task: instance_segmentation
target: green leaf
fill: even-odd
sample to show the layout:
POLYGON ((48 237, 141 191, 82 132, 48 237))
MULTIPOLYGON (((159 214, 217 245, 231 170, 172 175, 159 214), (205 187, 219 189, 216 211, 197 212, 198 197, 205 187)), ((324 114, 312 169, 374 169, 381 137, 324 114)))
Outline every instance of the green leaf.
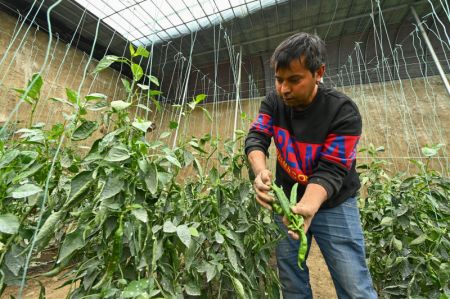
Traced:
POLYGON ((29 91, 27 96, 35 100, 38 100, 40 96, 40 92, 43 85, 43 80, 40 74, 39 73, 35 73, 34 75, 33 73, 31 80, 29 80, 27 88, 29 88, 29 91))
POLYGON ((39 251, 45 247, 47 245, 51 238, 57 231, 62 218, 65 214, 66 213, 61 210, 60 211, 54 212, 48 217, 42 226, 39 230, 36 236, 36 250, 39 251))
POLYGON ((211 184, 216 185, 220 183, 220 177, 218 172, 216 168, 214 167, 212 167, 210 171, 209 176, 211 183, 211 184))
POLYGON ((166 220, 163 225, 163 232, 168 233, 173 233, 177 231, 177 227, 171 222, 173 221, 167 220, 166 220))
POLYGON ((55 102, 58 102, 69 105, 73 107, 73 104, 64 99, 55 97, 52 97, 48 99, 55 102))
POLYGON ((178 127, 178 123, 174 121, 170 121, 169 126, 170 129, 176 129, 178 127))
POLYGON ((88 138, 89 137, 96 131, 98 127, 98 123, 96 121, 92 121, 86 120, 79 126, 75 130, 72 135, 71 139, 75 141, 83 140, 88 138))
POLYGON ((144 46, 139 45, 136 51, 132 56, 135 57, 141 56, 147 58, 149 57, 150 53, 150 52, 143 47, 144 46))
POLYGON ((207 282, 209 282, 216 276, 217 272, 217 270, 215 266, 211 264, 208 263, 208 265, 206 271, 207 278, 207 282))
POLYGON ((119 144, 111 148, 106 157, 105 158, 106 161, 113 162, 118 162, 126 160, 130 157, 130 154, 128 150, 125 145, 119 144))
POLYGON ((77 100, 79 97, 79 96, 77 92, 69 88, 66 88, 66 94, 68 98, 69 102, 74 103, 72 104, 77 104, 77 100))
POLYGON ((19 275, 20 271, 24 266, 26 258, 24 254, 20 254, 23 252, 23 248, 18 245, 14 244, 12 244, 11 248, 7 251, 5 256, 4 257, 4 263, 7 267, 15 276, 19 275))
POLYGON ((137 104, 136 107, 138 107, 148 112, 152 112, 152 110, 146 106, 142 104, 137 104))
POLYGON ((171 135, 171 132, 163 132, 159 137, 159 139, 164 139, 171 135))
POLYGON ((222 234, 220 234, 217 230, 215 233, 215 239, 217 243, 222 244, 225 240, 222 234))
POLYGON ((203 170, 201 165, 199 161, 195 158, 194 161, 194 167, 197 171, 201 179, 202 177, 203 179, 204 174, 203 176, 203 170))
POLYGON ((45 137, 43 131, 40 129, 28 129, 25 128, 17 130, 16 133, 24 133, 19 137, 25 139, 30 142, 40 142, 45 140, 45 137))
POLYGON ((20 151, 16 149, 12 149, 12 150, 6 152, 0 159, 0 169, 8 165, 15 159, 20 155, 20 151))
POLYGON ((120 200, 116 200, 118 199, 111 197, 113 198, 109 198, 102 200, 101 204, 103 208, 104 207, 105 207, 111 210, 118 210, 121 208, 122 204, 120 200))
POLYGON ((160 112, 161 110, 161 106, 159 102, 155 99, 152 97, 151 100, 155 106, 157 111, 160 112))
POLYGON ((189 227, 189 229, 191 236, 195 237, 199 237, 199 233, 197 229, 194 227, 189 227))
POLYGON ((178 167, 179 168, 181 168, 182 167, 180 163, 177 159, 176 157, 168 155, 166 155, 165 158, 172 164, 178 167))
POLYGON ((97 111, 109 106, 108 102, 105 100, 97 102, 93 105, 90 105, 86 107, 89 110, 93 111, 97 111))
POLYGON ((153 140, 155 141, 151 141, 149 144, 149 149, 155 150, 156 149, 164 145, 164 143, 159 140, 153 140))
POLYGON ((39 100, 41 88, 42 88, 43 82, 42 78, 39 73, 35 73, 32 77, 28 82, 27 87, 26 89, 13 89, 21 95, 21 98, 30 104, 34 104, 35 103, 39 100), (28 92, 25 96, 25 94, 28 89, 28 92))
POLYGON ((395 236, 393 236, 393 239, 392 239, 394 247, 397 251, 401 251, 403 247, 403 245, 401 241, 395 238, 395 236))
POLYGON ((128 103, 121 100, 116 100, 118 101, 113 101, 111 102, 111 106, 114 110, 119 111, 123 110, 131 106, 131 103, 128 103))
POLYGON ((130 282, 128 285, 124 290, 121 297, 124 298, 134 298, 140 295, 147 294, 148 289, 149 287, 149 283, 148 279, 142 279, 142 280, 130 282))
POLYGON ((160 84, 158 78, 152 75, 148 75, 147 77, 149 78, 150 82, 151 82, 157 86, 161 85, 160 84))
POLYGON ((385 217, 381 220, 380 225, 384 226, 388 226, 392 225, 393 219, 392 217, 385 217))
POLYGON ((198 241, 200 242, 192 242, 190 243, 190 247, 186 249, 184 253, 185 259, 185 266, 184 271, 186 271, 186 273, 191 273, 190 269, 193 264, 193 263, 198 264, 199 260, 197 254, 200 247, 203 242, 203 240, 198 241))
POLYGON ((431 157, 437 155, 438 152, 437 149, 428 147, 424 147, 420 150, 422 150, 422 154, 427 157, 431 157))
POLYGON ((133 56, 135 55, 135 48, 134 47, 130 42, 129 47, 130 55, 133 56))
POLYGON ((93 94, 86 95, 85 98, 86 101, 97 100, 104 100, 108 97, 106 95, 99 93, 91 93, 93 94))
POLYGON ((38 162, 34 163, 32 167, 31 167, 25 171, 21 172, 15 177, 14 178, 13 182, 15 183, 19 182, 24 179, 31 176, 36 173, 40 170, 45 166, 48 164, 44 163, 36 163, 38 162))
POLYGON ((113 197, 114 196, 121 192, 124 186, 125 182, 123 178, 119 175, 114 175, 116 176, 109 176, 103 189, 100 198, 100 200, 102 200, 113 197))
POLYGON ((1 233, 10 234, 16 234, 18 231, 20 225, 19 220, 15 215, 11 214, 2 214, 4 215, 0 215, 0 231, 1 233))
POLYGON ((187 166, 189 166, 193 161, 195 159, 194 155, 189 151, 185 150, 183 152, 184 161, 184 165, 187 166))
POLYGON ((139 121, 134 121, 132 124, 132 126, 145 133, 146 133, 148 129, 152 126, 153 123, 150 121, 143 121, 137 120, 139 121))
POLYGON ((131 87, 130 82, 126 79, 122 78, 121 80, 125 89, 127 93, 130 93, 131 91, 131 87))
POLYGON ((189 247, 191 242, 191 234, 189 229, 188 226, 183 224, 183 225, 178 226, 176 229, 177 234, 182 243, 187 247, 189 247))
POLYGON ((87 113, 86 107, 81 107, 79 110, 79 115, 86 115, 87 113))
POLYGON ((245 299, 247 298, 245 293, 244 288, 242 284, 237 278, 233 277, 231 277, 234 288, 240 299, 245 299))
POLYGON ((142 84, 139 84, 138 82, 137 86, 143 90, 145 90, 145 91, 150 89, 150 86, 142 84))
POLYGON ((158 90, 154 90, 150 89, 148 93, 148 96, 152 97, 162 94, 162 92, 158 90))
POLYGON ((385 147, 384 146, 380 146, 376 148, 375 151, 378 152, 384 152, 385 151, 385 147))
POLYGON ((135 209, 131 211, 131 212, 136 218, 137 219, 143 222, 143 223, 147 223, 148 221, 148 215, 146 210, 142 208, 138 209, 135 209))
POLYGON ((67 234, 61 247, 61 248, 57 263, 62 263, 60 262, 69 256, 75 251, 83 247, 84 245, 83 231, 81 229, 77 229, 77 230, 69 234, 67 234))
POLYGON ((12 192, 12 197, 17 199, 24 198, 28 197, 41 192, 43 191, 39 186, 32 184, 24 184, 19 187, 12 192))
POLYGON ((191 280, 186 284, 185 283, 184 288, 186 292, 189 296, 199 296, 201 295, 201 291, 200 287, 196 281, 195 280, 191 280))
POLYGON ((131 66, 132 74, 133 72, 133 77, 134 81, 139 81, 142 77, 144 74, 142 67, 140 65, 133 63, 131 66))
POLYGON ((197 104, 201 102, 205 99, 206 99, 207 95, 205 94, 200 94, 198 95, 197 95, 195 99, 195 103, 197 103, 197 104))
POLYGON ((238 264, 238 260, 234 248, 230 246, 226 246, 227 255, 230 262, 232 266, 237 273, 241 272, 240 271, 238 264))
POLYGON ((149 190, 152 195, 156 194, 158 187, 158 173, 156 165, 153 163, 152 162, 149 166, 148 171, 145 176, 145 181, 147 189, 149 190))
POLYGON ((117 62, 125 62, 126 60, 114 55, 108 55, 104 57, 103 57, 101 61, 99 62, 94 71, 94 73, 97 73, 109 67, 112 63, 117 62))
POLYGON ((194 101, 192 102, 187 104, 191 110, 194 110, 196 106, 196 102, 194 101))
POLYGON ((423 234, 421 235, 410 242, 411 247, 413 245, 417 245, 423 243, 427 238, 426 234, 423 234))
POLYGON ((200 106, 199 108, 201 109, 209 120, 210 121, 212 122, 212 118, 209 112, 206 108, 200 106))
POLYGON ((65 206, 69 205, 70 204, 74 201, 78 199, 91 185, 94 181, 92 177, 92 171, 83 171, 79 173, 72 179, 71 184, 69 196, 69 200, 66 202, 65 206))
POLYGON ((163 249, 163 244, 162 240, 158 240, 155 238, 153 242, 152 257, 152 265, 155 265, 156 268, 156 263, 163 255, 164 247, 163 249))

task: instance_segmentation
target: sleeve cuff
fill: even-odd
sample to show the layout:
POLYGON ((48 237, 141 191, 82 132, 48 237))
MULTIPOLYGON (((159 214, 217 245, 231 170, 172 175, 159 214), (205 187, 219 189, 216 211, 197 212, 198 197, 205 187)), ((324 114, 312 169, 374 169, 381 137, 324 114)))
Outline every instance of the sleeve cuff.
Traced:
POLYGON ((263 146, 253 145, 252 146, 245 148, 245 152, 247 156, 248 156, 248 155, 251 151, 258 150, 264 152, 267 158, 269 158, 269 154, 268 150, 266 150, 263 146))
POLYGON ((309 180, 309 183, 312 183, 317 184, 321 186, 326 190, 327 194, 327 200, 333 196, 334 194, 334 189, 332 185, 327 181, 322 178, 318 177, 314 177, 309 180))

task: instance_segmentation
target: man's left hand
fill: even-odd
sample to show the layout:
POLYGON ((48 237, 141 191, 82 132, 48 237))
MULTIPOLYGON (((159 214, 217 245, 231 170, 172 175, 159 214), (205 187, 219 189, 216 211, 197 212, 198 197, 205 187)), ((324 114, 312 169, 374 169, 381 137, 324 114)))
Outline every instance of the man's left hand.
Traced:
MULTIPOLYGON (((327 199, 327 193, 325 189, 321 186, 317 184, 308 184, 308 185, 302 198, 296 205, 291 208, 292 212, 299 215, 303 216, 304 220, 304 225, 305 233, 307 232, 315 215, 321 206, 323 202, 327 199)), ((288 230, 288 233, 293 239, 298 240, 300 235, 292 231, 288 230)), ((283 223, 288 227, 288 222, 286 217, 283 217, 283 223)))
MULTIPOLYGON (((299 203, 291 208, 292 212, 299 215, 303 216, 304 220, 304 227, 305 233, 307 232, 311 224, 312 220, 318 209, 318 206, 317 208, 313 206, 309 205, 302 204, 300 201, 299 203)), ((298 240, 300 236, 296 233, 288 229, 288 233, 293 239, 298 240)), ((283 217, 283 222, 287 227, 288 223, 288 222, 286 217, 283 217)))

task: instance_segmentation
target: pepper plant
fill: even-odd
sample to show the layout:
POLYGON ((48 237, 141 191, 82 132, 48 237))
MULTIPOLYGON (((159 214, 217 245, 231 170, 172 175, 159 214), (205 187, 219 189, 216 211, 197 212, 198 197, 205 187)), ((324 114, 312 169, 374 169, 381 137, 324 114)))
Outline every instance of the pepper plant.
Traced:
MULTIPOLYGON (((16 130, 9 125, 1 130, 12 130, 8 137, 0 141, 0 290, 7 284, 16 283, 24 266, 25 258, 23 254, 29 241, 32 237, 35 223, 40 210, 39 208, 43 199, 43 193, 52 158, 55 154, 57 142, 64 132, 64 124, 55 124, 50 128, 46 128, 44 123, 33 123, 33 117, 38 101, 43 82, 39 74, 34 74, 25 89, 16 89, 26 102, 32 106, 29 122, 29 126, 16 130)), ((58 162, 54 168, 54 175, 48 179, 48 189, 51 193, 57 184, 58 178, 65 169, 69 169, 68 164, 58 162)), ((64 156, 68 159, 73 154, 69 151, 65 151, 64 156)))
POLYGON ((422 148, 422 153, 427 159, 425 163, 417 160, 410 161, 417 167, 417 173, 410 175, 399 173, 392 175, 388 171, 386 161, 377 158, 377 154, 385 149, 372 147, 365 149, 372 157, 372 161, 367 164, 359 165, 364 192, 360 199, 361 216, 366 240, 366 247, 368 262, 375 286, 381 298, 449 298, 450 266, 449 262, 450 242, 449 228, 450 224, 450 210, 447 202, 450 197, 450 181, 447 173, 442 174, 430 168, 430 159, 437 154, 441 145, 422 148))
MULTIPOLYGON (((66 116, 66 123, 57 140, 66 135, 68 142, 53 174, 47 202, 43 211, 39 211, 43 217, 43 224, 39 227, 34 239, 36 246, 31 249, 29 242, 35 217, 30 219, 28 242, 22 237, 21 248, 6 254, 22 265, 14 268, 9 260, 2 262, 2 269, 16 270, 15 276, 21 274, 24 252, 32 250, 35 256, 50 247, 57 248, 57 256, 52 268, 45 276, 62 275, 63 285, 78 283, 78 287, 70 291, 70 298, 144 298, 198 296, 220 298, 238 297, 243 298, 279 297, 278 279, 269 259, 275 242, 276 226, 267 222, 255 203, 254 196, 249 180, 243 176, 246 166, 242 146, 235 147, 236 142, 242 144, 243 133, 234 141, 224 141, 224 151, 218 149, 219 140, 213 140, 209 135, 184 140, 175 146, 168 146, 166 141, 172 133, 170 128, 149 141, 147 131, 151 123, 144 120, 130 118, 131 109, 140 107, 141 97, 150 98, 159 93, 150 89, 150 83, 158 85, 155 77, 143 75, 142 69, 133 59, 150 55, 143 47, 136 49, 130 46, 131 58, 108 56, 98 63, 97 72, 116 62, 130 66, 133 76, 132 81, 122 80, 129 96, 125 99, 106 103, 106 97, 98 94, 83 97, 71 89, 66 90, 67 99, 51 98, 73 108, 73 113, 66 116), (99 124, 85 116, 90 108, 103 111, 100 118, 107 129, 101 137, 95 140, 87 153, 79 157, 67 155, 78 141, 91 137, 98 130, 99 124), (207 163, 212 159, 213 153, 217 153, 218 163, 207 163), (149 85, 140 84, 145 77, 150 81, 149 85), (192 176, 182 177, 183 173, 194 171, 192 176)), ((192 111, 204 97, 198 95, 189 106, 192 111)), ((10 160, 8 148, 0 161, 10 160)), ((10 247, 15 245, 18 240, 12 239, 10 247)), ((18 192, 15 186, 11 192, 18 192)), ((40 189, 38 196, 43 197, 40 189)))

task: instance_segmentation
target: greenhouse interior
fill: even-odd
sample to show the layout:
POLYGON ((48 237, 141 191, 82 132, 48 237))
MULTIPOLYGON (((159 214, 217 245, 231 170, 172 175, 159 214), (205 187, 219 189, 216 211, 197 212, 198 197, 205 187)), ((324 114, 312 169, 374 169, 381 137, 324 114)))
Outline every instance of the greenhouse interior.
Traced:
MULTIPOLYGON (((450 180, 449 175, 450 103, 450 3, 442 0, 107 0, 0 0, 0 298, 313 298, 370 298, 345 294, 342 282, 336 274, 336 254, 326 251, 314 229, 325 212, 346 206, 346 201, 326 210, 332 194, 340 194, 350 172, 359 183, 354 192, 363 242, 360 246, 364 266, 368 269, 370 286, 379 298, 450 298, 450 180), (363 129, 354 136, 337 136, 356 141, 350 151, 339 141, 328 143, 335 129, 322 118, 338 122, 324 110, 318 111, 319 118, 308 116, 308 110, 326 96, 324 90, 352 104, 363 129), (293 234, 298 233, 293 266, 309 273, 310 297, 290 295, 278 247, 293 234), (318 68, 311 69, 304 51, 284 65, 276 53, 284 41, 295 35, 323 41, 327 52, 318 68), (296 118, 311 119, 307 127, 288 128, 293 132, 319 128, 328 134, 326 140, 314 135, 308 142, 299 134, 285 136, 276 116, 266 114, 274 98, 273 111, 292 111, 296 118), (306 108, 289 104, 283 96, 308 80, 285 77, 297 63, 313 80, 314 95, 306 108), (304 164, 282 160, 292 154, 295 159, 305 158, 311 172, 291 175, 289 166, 304 164), (315 194, 317 208, 312 215, 302 214, 297 208, 308 200, 304 194, 315 194), (264 170, 255 171, 254 153, 263 153, 264 170), (290 190, 276 186, 284 173, 290 181, 290 190), (249 143, 273 139, 266 147, 249 143), (327 178, 341 182, 336 188, 327 178), (283 215, 285 224, 275 221, 283 215), (344 162, 333 156, 342 154, 344 162)), ((358 129, 348 124, 351 133, 358 129)))

